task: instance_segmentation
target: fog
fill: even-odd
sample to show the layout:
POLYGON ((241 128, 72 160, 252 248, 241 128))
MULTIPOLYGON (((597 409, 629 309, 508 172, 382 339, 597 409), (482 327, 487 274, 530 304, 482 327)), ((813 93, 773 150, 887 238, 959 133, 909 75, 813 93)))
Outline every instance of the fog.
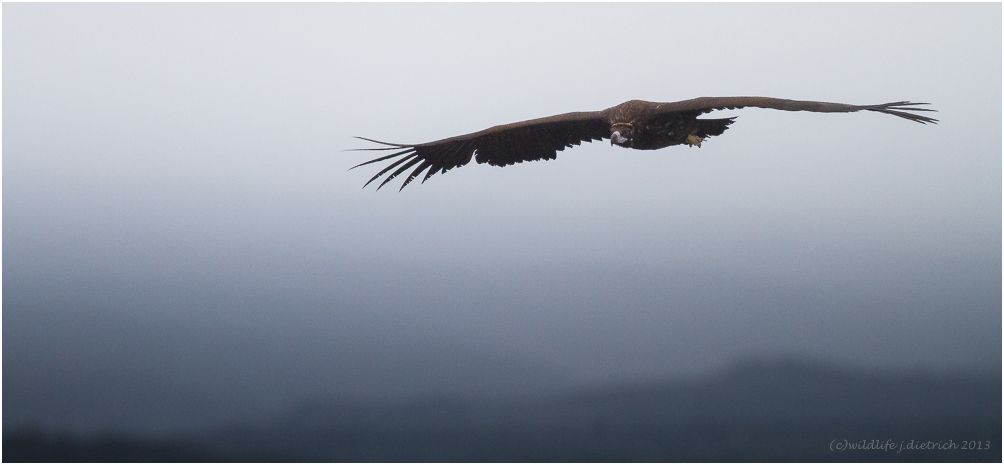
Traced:
POLYGON ((81 431, 179 432, 274 414, 317 398, 401 398, 440 394, 516 396, 578 387, 705 376, 740 360, 789 357, 885 371, 986 372, 1001 369, 1001 242, 1002 64, 1000 4, 709 4, 4 4, 3 14, 3 428, 27 424, 81 431), (406 143, 427 142, 520 120, 573 111, 599 110, 632 99, 663 101, 733 94, 864 104, 908 100, 932 103, 939 125, 923 125, 879 113, 826 114, 750 109, 714 113, 739 118, 727 132, 698 147, 629 152, 601 141, 559 152, 557 160, 499 168, 472 164, 397 192, 397 181, 378 191, 360 188, 379 168, 348 169, 374 154, 347 150, 373 146, 352 136, 406 143))

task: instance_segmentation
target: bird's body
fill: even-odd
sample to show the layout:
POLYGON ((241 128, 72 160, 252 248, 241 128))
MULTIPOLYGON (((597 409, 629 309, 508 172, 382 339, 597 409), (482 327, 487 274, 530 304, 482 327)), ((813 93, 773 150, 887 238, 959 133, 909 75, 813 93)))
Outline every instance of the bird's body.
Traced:
POLYGON ((611 124, 611 135, 618 134, 620 138, 612 137, 614 144, 629 148, 641 150, 654 150, 680 144, 699 145, 704 138, 722 134, 736 118, 714 119, 697 119, 702 112, 697 110, 667 111, 663 109, 673 104, 632 100, 604 111, 611 124))
POLYGON ((368 161, 354 167, 397 158, 369 180, 368 184, 388 173, 378 189, 397 176, 414 167, 403 183, 401 189, 427 169, 423 182, 433 175, 467 164, 474 158, 479 163, 504 166, 525 161, 555 159, 557 151, 593 140, 611 139, 611 144, 639 150, 653 150, 684 144, 699 147, 704 139, 722 134, 736 118, 702 119, 699 115, 715 110, 754 107, 793 111, 828 112, 853 112, 865 110, 890 114, 921 123, 937 123, 935 119, 909 112, 934 110, 915 107, 926 104, 903 101, 876 105, 856 105, 759 97, 703 97, 679 102, 663 103, 632 100, 601 111, 568 113, 492 127, 478 132, 422 144, 394 144, 362 138, 388 147, 361 150, 398 150, 394 153, 368 161))

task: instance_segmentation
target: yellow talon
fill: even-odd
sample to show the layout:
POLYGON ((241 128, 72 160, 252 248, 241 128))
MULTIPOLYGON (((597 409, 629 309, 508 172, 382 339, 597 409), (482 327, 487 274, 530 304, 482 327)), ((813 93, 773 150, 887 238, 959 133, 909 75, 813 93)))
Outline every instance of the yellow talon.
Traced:
POLYGON ((703 139, 701 137, 694 134, 692 134, 687 136, 687 142, 689 146, 694 146, 701 147, 701 144, 703 139))

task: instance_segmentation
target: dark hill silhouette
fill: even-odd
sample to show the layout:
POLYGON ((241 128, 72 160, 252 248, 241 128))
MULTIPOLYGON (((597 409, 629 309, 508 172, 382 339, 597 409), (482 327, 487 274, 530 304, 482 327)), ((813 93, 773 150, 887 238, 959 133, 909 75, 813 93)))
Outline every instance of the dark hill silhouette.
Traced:
POLYGON ((742 363, 720 376, 704 380, 660 384, 655 383, 599 388, 532 399, 470 398, 439 397, 390 404, 316 401, 273 421, 231 428, 207 437, 130 443, 124 438, 87 440, 13 432, 4 434, 4 461, 143 460, 172 461, 516 461, 903 461, 1000 462, 1001 374, 884 373, 857 371, 799 362, 742 363), (132 456, 108 446, 113 443, 132 452, 132 456), (45 449, 45 440, 61 447, 45 449))

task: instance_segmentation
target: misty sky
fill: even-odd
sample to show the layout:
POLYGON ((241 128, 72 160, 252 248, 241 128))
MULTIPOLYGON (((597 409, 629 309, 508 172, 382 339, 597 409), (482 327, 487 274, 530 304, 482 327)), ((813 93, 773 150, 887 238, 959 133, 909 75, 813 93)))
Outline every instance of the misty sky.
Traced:
POLYGON ((999 370, 1001 359, 1002 6, 998 4, 3 4, 3 306, 4 424, 40 416, 77 425, 117 421, 91 418, 79 404, 116 405, 116 392, 149 389, 197 396, 241 386, 248 398, 271 405, 312 395, 380 392, 392 396, 462 384, 474 389, 553 377, 556 384, 661 379, 707 373, 738 359, 790 356, 884 369, 999 370), (698 147, 631 152, 602 141, 559 152, 557 160, 499 168, 472 164, 397 192, 397 180, 379 191, 360 188, 380 167, 349 169, 374 153, 345 151, 373 146, 352 136, 416 144, 558 113, 604 109, 630 99, 664 101, 735 94, 863 104, 908 100, 932 103, 939 125, 923 125, 878 113, 820 114, 751 109, 715 113, 712 117, 739 116, 730 130, 698 147))

